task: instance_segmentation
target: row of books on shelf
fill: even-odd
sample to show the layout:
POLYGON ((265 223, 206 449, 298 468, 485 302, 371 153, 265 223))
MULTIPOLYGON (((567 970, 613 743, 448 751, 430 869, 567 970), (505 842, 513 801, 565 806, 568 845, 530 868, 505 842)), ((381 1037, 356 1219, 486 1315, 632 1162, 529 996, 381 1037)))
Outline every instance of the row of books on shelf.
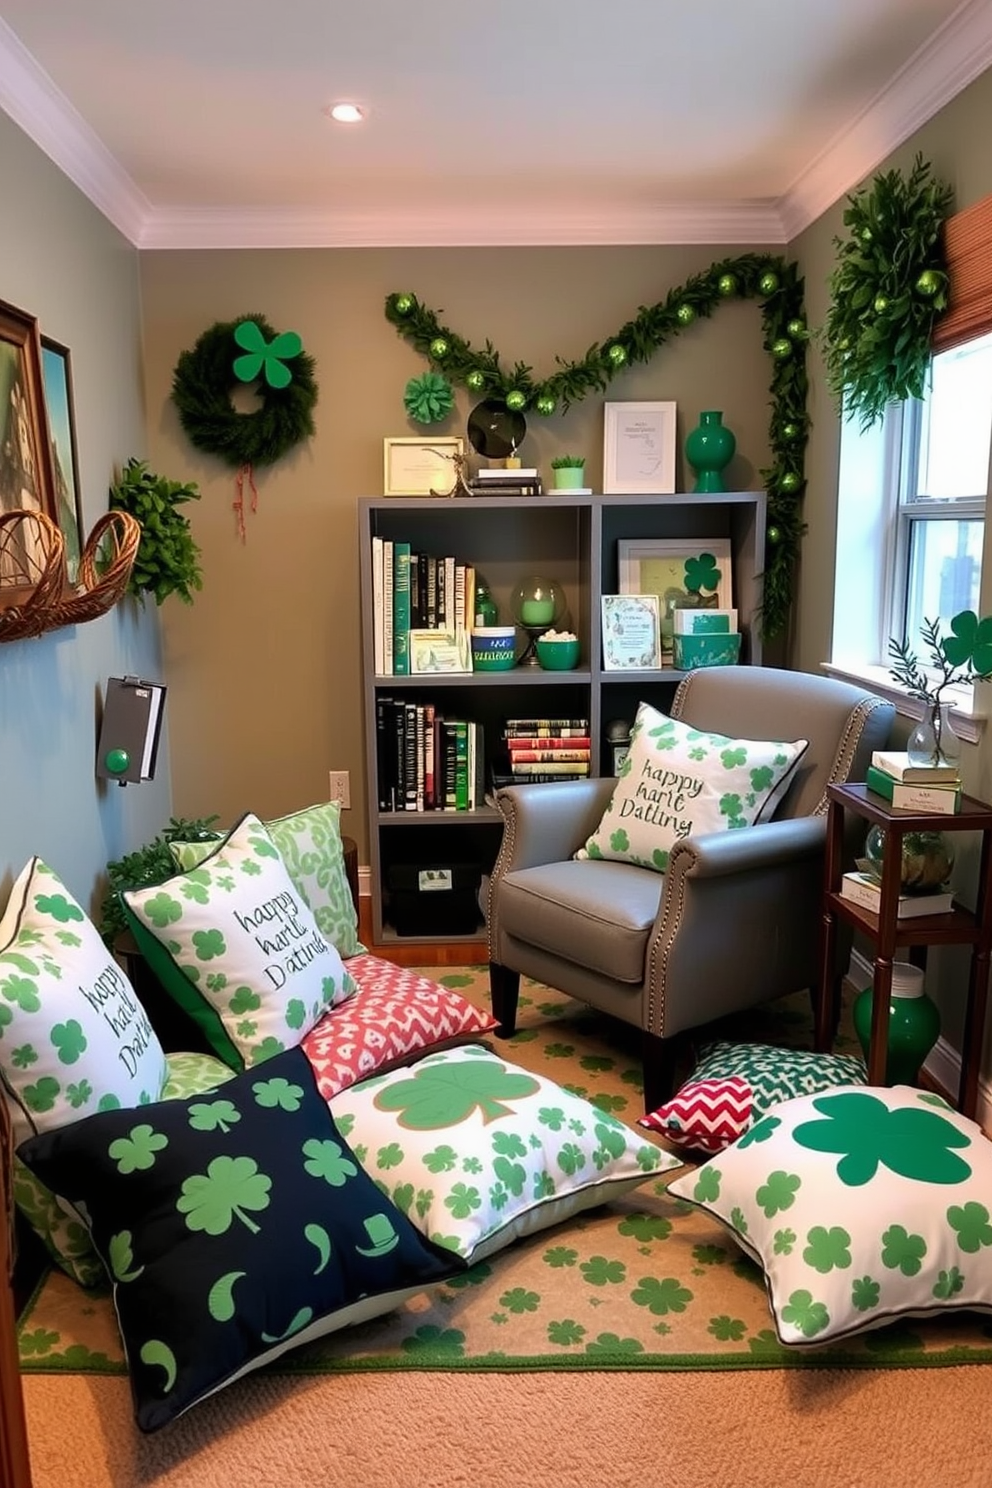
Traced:
POLYGON ((486 785, 485 744, 483 727, 479 722, 445 717, 433 703, 421 703, 400 698, 377 697, 376 718, 379 810, 386 811, 468 811, 483 805, 486 785))
MULTIPOLYGON (((374 671, 378 675, 411 675, 410 633, 426 630, 467 637, 475 622, 476 576, 474 566, 459 562, 453 555, 438 556, 413 551, 409 541, 391 540, 375 535, 372 539, 372 582, 374 671)), ((464 670, 471 670, 467 642, 464 648, 464 670)))
POLYGON ((875 751, 866 772, 865 782, 869 790, 881 796, 895 809, 942 814, 957 814, 960 810, 962 787, 958 768, 953 765, 912 765, 906 751, 875 751))

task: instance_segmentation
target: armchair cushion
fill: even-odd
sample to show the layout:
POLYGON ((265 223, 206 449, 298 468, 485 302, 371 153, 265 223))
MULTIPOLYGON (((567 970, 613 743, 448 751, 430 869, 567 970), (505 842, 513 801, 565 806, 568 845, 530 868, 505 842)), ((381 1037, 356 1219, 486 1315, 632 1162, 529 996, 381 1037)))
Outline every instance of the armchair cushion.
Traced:
POLYGON ((610 801, 599 825, 576 856, 623 861, 665 873, 671 849, 685 837, 742 828, 770 818, 787 788, 790 777, 807 746, 807 740, 775 741, 740 739, 695 729, 641 702, 637 712, 629 751, 610 801))

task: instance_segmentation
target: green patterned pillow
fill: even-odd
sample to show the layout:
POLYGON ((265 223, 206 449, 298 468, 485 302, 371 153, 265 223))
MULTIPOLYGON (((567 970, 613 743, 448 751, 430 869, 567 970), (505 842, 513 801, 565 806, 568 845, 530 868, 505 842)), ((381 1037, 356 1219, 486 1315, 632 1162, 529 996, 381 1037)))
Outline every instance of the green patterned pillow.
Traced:
MULTIPOLYGON (((357 938, 357 913, 346 872, 340 827, 340 807, 337 801, 315 805, 265 823, 297 890, 311 909, 320 931, 345 959, 367 950, 357 938)), ((170 851, 177 867, 183 871, 195 867, 214 850, 216 842, 171 842, 170 851)))
POLYGON ((415 1064, 348 1088, 329 1102, 335 1121, 370 1174, 429 1239, 475 1262, 512 1242, 620 1195, 657 1174, 680 1165, 680 1159, 641 1138, 640 1134, 557 1084, 503 1060, 482 1045, 469 1045, 427 1056, 415 1064))
POLYGON ((664 873, 671 849, 685 837, 745 827, 772 816, 809 741, 802 739, 790 742, 744 740, 696 730, 643 702, 638 707, 630 745, 610 801, 598 827, 575 856, 623 861, 664 873))
POLYGON ((926 1317, 950 1308, 992 1312, 992 1146, 975 1123, 952 1110, 940 1097, 904 1085, 892 1088, 844 1087, 778 1104, 735 1145, 669 1184, 668 1193, 700 1207, 728 1228, 744 1252, 762 1266, 778 1339, 784 1345, 809 1345, 835 1341, 901 1318, 926 1317))
MULTIPOLYGON (((71 1207, 59 1201, 55 1194, 31 1172, 15 1154, 12 1166, 12 1190, 15 1203, 56 1264, 83 1287, 91 1287, 105 1279, 106 1273, 92 1246, 88 1229, 71 1207)), ((166 1053, 167 1076, 160 1100, 171 1100, 204 1093, 233 1078, 233 1070, 212 1055, 192 1052, 166 1053)))
POLYGON ((155 886, 125 892, 123 898, 139 948, 163 986, 197 1022, 216 1053, 235 1069, 249 1067, 297 1045, 325 1011, 339 1004, 356 990, 356 983, 343 966, 340 955, 318 929, 313 914, 294 885, 269 833, 255 815, 247 814, 198 866, 155 886))

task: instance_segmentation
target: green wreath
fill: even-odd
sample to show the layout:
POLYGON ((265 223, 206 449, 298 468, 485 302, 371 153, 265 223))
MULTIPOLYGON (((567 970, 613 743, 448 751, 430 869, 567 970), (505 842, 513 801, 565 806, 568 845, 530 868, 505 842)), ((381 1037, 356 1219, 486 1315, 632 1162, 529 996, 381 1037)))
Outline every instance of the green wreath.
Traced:
POLYGON ((254 314, 230 321, 218 322, 200 335, 193 348, 180 354, 173 376, 172 396, 188 439, 199 449, 237 467, 271 465, 304 438, 314 434, 313 409, 317 399, 314 358, 303 352, 299 336, 290 331, 277 335, 263 316, 254 314), (230 394, 235 385, 256 381, 261 407, 254 413, 239 413, 233 406, 230 394))

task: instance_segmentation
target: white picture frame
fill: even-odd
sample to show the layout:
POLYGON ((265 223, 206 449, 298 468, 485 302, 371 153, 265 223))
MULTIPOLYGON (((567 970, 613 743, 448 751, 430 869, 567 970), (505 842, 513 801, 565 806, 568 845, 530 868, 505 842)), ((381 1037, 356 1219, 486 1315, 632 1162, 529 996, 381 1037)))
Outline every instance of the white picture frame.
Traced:
POLYGON ((603 494, 675 494, 676 406, 674 401, 631 401, 627 402, 607 402, 604 406, 603 494))
POLYGON ((415 675, 466 674, 472 672, 469 633, 465 630, 425 629, 409 630, 409 644, 410 674, 415 675))
POLYGON ((386 437, 383 442, 384 474, 384 496, 429 496, 435 493, 446 494, 456 487, 459 469, 456 460, 464 457, 464 441, 460 436, 443 438, 411 437, 386 437))
POLYGON ((618 586, 621 594, 654 594, 658 597, 662 655, 669 658, 672 654, 673 610, 688 599, 690 593, 695 592, 703 597, 703 607, 725 610, 732 609, 732 546, 730 537, 684 539, 619 539, 617 545, 618 569, 618 586), (701 564, 703 575, 715 571, 718 581, 715 590, 703 587, 694 592, 688 589, 686 564, 694 560, 701 564))
POLYGON ((635 595, 602 595, 603 671, 656 670, 661 667, 661 653, 658 596, 653 594, 635 595))

